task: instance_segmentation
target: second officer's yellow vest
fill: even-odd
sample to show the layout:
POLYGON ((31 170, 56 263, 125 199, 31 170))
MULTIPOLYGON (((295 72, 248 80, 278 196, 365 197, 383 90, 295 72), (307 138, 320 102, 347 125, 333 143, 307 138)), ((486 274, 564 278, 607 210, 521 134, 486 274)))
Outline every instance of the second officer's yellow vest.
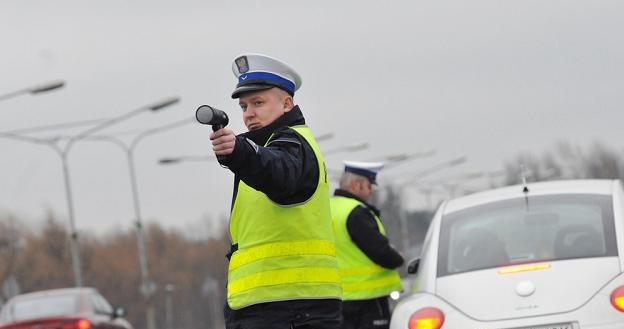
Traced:
POLYGON ((240 180, 231 216, 230 229, 232 243, 238 244, 238 250, 233 253, 229 262, 227 294, 228 304, 233 310, 258 303, 299 299, 342 298, 336 255, 336 250, 330 212, 328 186, 323 158, 309 129, 304 126, 290 127, 304 138, 312 148, 318 161, 319 173, 319 181, 315 192, 308 200, 300 204, 286 206, 277 204, 268 198, 265 194, 254 189, 240 180))
MULTIPOLYGON (((402 289, 400 278, 397 271, 392 269, 387 269, 378 265, 368 258, 351 239, 347 229, 346 222, 349 215, 355 208, 362 204, 357 200, 352 198, 337 196, 330 199, 332 218, 336 234, 337 254, 340 272, 343 291, 343 301, 369 299, 388 295, 394 291, 401 291, 402 289)), ((385 230, 379 218, 373 214, 380 232, 385 235, 385 230)))

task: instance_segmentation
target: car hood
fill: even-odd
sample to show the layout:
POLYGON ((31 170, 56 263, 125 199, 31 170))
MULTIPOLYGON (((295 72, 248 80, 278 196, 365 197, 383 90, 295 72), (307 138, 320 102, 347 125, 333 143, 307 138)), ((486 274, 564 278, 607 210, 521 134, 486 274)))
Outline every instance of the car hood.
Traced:
POLYGON ((603 257, 560 261, 521 265, 476 271, 446 276, 437 279, 435 294, 468 316, 477 320, 490 321, 567 312, 580 307, 602 289, 611 279, 620 274, 619 259, 615 257, 603 257))

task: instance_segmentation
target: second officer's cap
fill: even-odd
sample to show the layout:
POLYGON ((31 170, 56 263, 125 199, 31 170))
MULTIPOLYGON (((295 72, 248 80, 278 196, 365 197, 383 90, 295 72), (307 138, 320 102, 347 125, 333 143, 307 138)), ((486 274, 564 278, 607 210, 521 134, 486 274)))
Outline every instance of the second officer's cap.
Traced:
POLYGON ((383 167, 385 163, 379 162, 373 162, 351 161, 344 161, 345 166, 344 171, 368 178, 372 182, 370 183, 376 184, 376 178, 377 174, 383 167))
POLYGON ((289 65, 280 60, 266 55, 249 53, 240 55, 233 61, 232 70, 238 81, 236 88, 232 94, 231 98, 238 98, 244 93, 254 91, 264 90, 276 87, 283 89, 293 97, 295 92, 301 86, 302 82, 300 75, 289 65))

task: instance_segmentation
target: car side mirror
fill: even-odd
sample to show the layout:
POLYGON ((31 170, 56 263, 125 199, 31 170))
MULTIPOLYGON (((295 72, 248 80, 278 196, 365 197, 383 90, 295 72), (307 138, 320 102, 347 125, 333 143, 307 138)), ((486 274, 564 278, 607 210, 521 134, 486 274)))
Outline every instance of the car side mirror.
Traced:
POLYGON ((121 318, 126 316, 126 310, 122 307, 116 307, 114 310, 113 315, 112 313, 113 318, 121 318))
POLYGON ((411 260, 408 264, 407 271, 409 274, 413 274, 417 273, 419 268, 420 258, 418 258, 411 260))

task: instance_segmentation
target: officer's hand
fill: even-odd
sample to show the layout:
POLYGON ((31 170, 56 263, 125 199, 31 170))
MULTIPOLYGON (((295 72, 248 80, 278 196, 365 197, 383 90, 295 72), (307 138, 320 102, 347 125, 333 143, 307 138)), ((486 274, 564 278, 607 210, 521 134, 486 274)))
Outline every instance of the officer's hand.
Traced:
POLYGON ((233 131, 227 128, 223 128, 219 130, 210 134, 210 139, 213 145, 213 150, 217 156, 224 155, 229 155, 233 152, 235 144, 236 137, 233 131))

